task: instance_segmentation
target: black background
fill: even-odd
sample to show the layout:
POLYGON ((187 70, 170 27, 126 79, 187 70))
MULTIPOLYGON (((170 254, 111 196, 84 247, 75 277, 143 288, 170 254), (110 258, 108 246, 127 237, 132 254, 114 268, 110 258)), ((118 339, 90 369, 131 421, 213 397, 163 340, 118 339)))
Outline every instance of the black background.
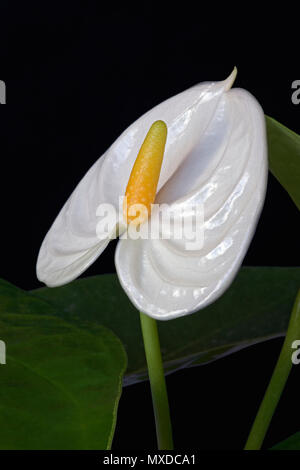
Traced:
MULTIPOLYGON (((7 2, 2 0, 0 8, 0 79, 7 83, 7 105, 0 107, 1 176, 1 277, 25 289, 40 287, 35 275, 35 264, 40 244, 57 213, 85 172, 129 124, 153 106, 201 81, 221 80, 228 76, 235 64, 239 68, 235 86, 245 88, 257 98, 266 113, 299 133, 300 106, 293 105, 291 84, 300 74, 297 52, 297 16, 289 12, 286 20, 281 9, 278 16, 274 9, 262 17, 262 10, 242 4, 239 9, 222 11, 216 3, 209 10, 190 2, 179 4, 153 3, 138 7, 113 5, 104 7, 100 2, 40 2, 7 2)), ((251 348, 207 366, 179 372, 167 378, 176 447, 194 449, 238 449, 242 448, 280 350, 282 340, 278 339, 251 348)), ((275 179, 270 175, 265 206, 254 238, 243 265, 298 266, 299 262, 298 236, 299 218, 296 207, 275 179)), ((114 441, 114 449, 156 449, 149 383, 124 388, 120 404, 117 429, 114 441)), ((297 371, 293 370, 265 442, 265 448, 299 430, 298 383, 297 371)), ((84 275, 114 272, 113 254, 115 247, 114 242, 84 275)))

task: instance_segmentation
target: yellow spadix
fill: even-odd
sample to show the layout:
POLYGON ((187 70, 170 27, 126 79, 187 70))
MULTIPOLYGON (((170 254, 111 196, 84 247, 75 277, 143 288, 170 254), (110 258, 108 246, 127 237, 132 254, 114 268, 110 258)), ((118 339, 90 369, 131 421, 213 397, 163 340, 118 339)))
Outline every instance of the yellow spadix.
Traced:
POLYGON ((129 223, 140 224, 146 220, 150 214, 152 205, 155 199, 163 158, 167 134, 167 127, 164 121, 159 120, 154 122, 150 128, 140 149, 131 172, 125 193, 124 208, 123 206, 125 222, 129 223))

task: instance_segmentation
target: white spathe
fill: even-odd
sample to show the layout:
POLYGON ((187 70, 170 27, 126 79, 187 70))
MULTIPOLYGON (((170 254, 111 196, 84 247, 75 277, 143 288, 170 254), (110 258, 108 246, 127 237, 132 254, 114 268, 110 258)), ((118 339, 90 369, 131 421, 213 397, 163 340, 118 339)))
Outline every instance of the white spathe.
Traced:
POLYGON ((46 236, 40 250, 37 263, 37 277, 49 286, 58 286, 72 281, 88 268, 102 252, 110 241, 110 236, 100 242, 95 229, 100 218, 95 214, 100 203, 111 203, 118 209, 119 197, 124 196, 131 170, 145 136, 154 121, 163 120, 168 125, 168 135, 155 203, 182 204, 201 203, 204 207, 204 246, 196 251, 186 251, 185 246, 186 240, 121 239, 118 244, 115 257, 116 270, 122 286, 130 299, 139 310, 157 319, 166 320, 194 312, 213 302, 225 291, 233 280, 241 264, 253 236, 265 197, 268 165, 264 114, 256 99, 246 91, 238 88, 230 89, 237 73, 235 69, 225 81, 201 83, 163 102, 142 116, 123 133, 85 175, 64 206, 46 236))

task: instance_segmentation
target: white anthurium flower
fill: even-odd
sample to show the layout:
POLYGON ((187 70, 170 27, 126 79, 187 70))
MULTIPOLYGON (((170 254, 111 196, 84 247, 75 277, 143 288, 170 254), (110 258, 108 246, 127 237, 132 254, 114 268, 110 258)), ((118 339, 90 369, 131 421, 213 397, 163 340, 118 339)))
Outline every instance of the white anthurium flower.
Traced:
MULTIPOLYGON (((120 196, 124 196, 133 166, 147 132, 154 121, 161 120, 167 124, 168 134, 163 161, 159 178, 155 203, 168 204, 172 207, 188 207, 193 204, 203 207, 203 245, 193 250, 186 250, 187 240, 184 236, 180 239, 136 239, 120 237, 115 256, 116 269, 121 284, 130 299, 139 310, 156 319, 167 320, 194 312, 212 303, 226 290, 234 278, 241 264, 251 240, 264 202, 267 182, 267 151, 264 114, 256 99, 244 89, 231 89, 236 73, 236 68, 225 81, 201 83, 167 100, 150 110, 131 125, 90 169, 76 188, 62 209, 46 236, 40 250, 37 265, 38 279, 50 286, 58 286, 72 281, 88 268, 104 250, 112 237, 115 227, 107 234, 100 234, 96 229, 99 219, 98 206, 105 203, 112 205, 118 210, 120 196)), ((118 225, 120 235, 126 230, 126 225, 122 223, 118 225)))

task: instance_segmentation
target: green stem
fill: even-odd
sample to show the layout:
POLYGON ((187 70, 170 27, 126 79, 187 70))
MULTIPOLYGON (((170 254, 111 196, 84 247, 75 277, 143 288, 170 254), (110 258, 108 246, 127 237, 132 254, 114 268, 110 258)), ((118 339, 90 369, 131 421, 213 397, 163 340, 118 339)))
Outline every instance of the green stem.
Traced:
POLYGON ((249 435, 245 448, 245 450, 259 450, 261 447, 275 410, 287 380, 292 367, 292 359, 291 357, 293 352, 292 345, 293 342, 300 339, 300 291, 299 289, 293 308, 291 315, 285 340, 272 376, 269 384, 249 435))
POLYGON ((165 380, 161 353, 157 325, 156 320, 140 312, 140 318, 143 337, 151 389, 153 405, 155 417, 157 438, 158 446, 159 450, 172 450, 173 448, 172 430, 166 385, 165 380))

